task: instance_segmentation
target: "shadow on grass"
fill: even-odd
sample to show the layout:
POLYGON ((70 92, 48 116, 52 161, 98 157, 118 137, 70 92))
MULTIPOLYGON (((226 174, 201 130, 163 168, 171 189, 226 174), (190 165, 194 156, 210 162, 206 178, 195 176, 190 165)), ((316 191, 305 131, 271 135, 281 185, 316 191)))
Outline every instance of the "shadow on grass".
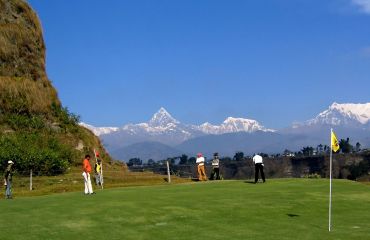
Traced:
POLYGON ((293 214, 287 213, 289 214, 285 214, 289 217, 293 217, 291 218, 295 217, 299 217, 301 215, 293 214))
POLYGON ((256 184, 255 183, 254 181, 244 181, 244 183, 252 184, 256 184))

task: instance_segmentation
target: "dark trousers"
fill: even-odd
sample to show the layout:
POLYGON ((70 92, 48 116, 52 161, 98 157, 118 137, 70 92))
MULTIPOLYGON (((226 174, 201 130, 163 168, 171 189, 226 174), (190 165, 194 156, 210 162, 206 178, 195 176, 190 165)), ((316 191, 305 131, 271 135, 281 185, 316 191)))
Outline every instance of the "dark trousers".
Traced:
POLYGON ((213 179, 220 180, 219 168, 213 168, 211 173, 210 180, 215 180, 213 179))
POLYGON ((259 170, 261 172, 261 176, 264 183, 265 181, 265 177, 263 169, 263 167, 262 163, 259 163, 255 164, 255 183, 257 183, 259 174, 259 170))

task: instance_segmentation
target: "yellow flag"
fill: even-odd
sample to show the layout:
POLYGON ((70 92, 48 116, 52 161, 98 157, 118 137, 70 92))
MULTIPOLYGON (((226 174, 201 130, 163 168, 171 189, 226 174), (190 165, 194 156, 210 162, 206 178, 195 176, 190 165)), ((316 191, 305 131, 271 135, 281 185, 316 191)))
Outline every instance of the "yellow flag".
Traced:
POLYGON ((339 143, 335 134, 332 130, 331 132, 331 142, 332 146, 331 147, 334 152, 337 152, 338 151, 340 147, 339 148, 339 143))

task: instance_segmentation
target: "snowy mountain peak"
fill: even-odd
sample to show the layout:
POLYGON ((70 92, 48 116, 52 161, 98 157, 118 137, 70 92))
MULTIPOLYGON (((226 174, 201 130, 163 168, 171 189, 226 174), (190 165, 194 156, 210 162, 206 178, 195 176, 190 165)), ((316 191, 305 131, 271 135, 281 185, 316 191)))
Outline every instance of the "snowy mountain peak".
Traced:
POLYGON ((207 122, 199 126, 197 125, 190 125, 181 123, 175 119, 162 107, 156 112, 148 123, 128 124, 120 128, 98 128, 85 124, 85 127, 89 128, 97 135, 109 134, 117 131, 121 133, 126 133, 132 136, 135 135, 143 135, 156 136, 162 135, 171 136, 179 138, 183 141, 196 136, 211 134, 222 134, 240 132, 248 132, 250 133, 258 131, 275 132, 275 130, 267 129, 261 125, 256 120, 228 117, 221 125, 212 125, 211 123, 207 122))
POLYGON ((246 132, 265 131, 272 131, 274 130, 267 129, 261 125, 260 124, 260 123, 255 120, 250 119, 238 118, 228 117, 223 123, 221 126, 225 129, 230 132, 239 132, 243 131, 246 132))
POLYGON ((105 134, 109 134, 117 131, 120 129, 117 127, 95 127, 91 125, 82 122, 78 124, 90 130, 97 136, 98 136, 105 134))
POLYGON ((259 123, 255 120, 240 118, 229 117, 222 123, 227 124, 237 124, 242 123, 253 124, 257 124, 259 123))
POLYGON ((261 125, 255 120, 241 118, 237 118, 229 117, 220 125, 213 125, 207 122, 199 126, 199 129, 203 132, 207 134, 223 134, 227 133, 244 132, 252 132, 259 131, 274 132, 274 130, 268 129, 267 129, 261 125))
POLYGON ((158 112, 154 114, 154 115, 149 122, 149 126, 154 127, 165 127, 170 124, 173 125, 175 125, 179 123, 179 121, 178 121, 171 116, 166 110, 165 108, 161 107, 158 112))
POLYGON ((351 126, 360 125, 365 125, 370 123, 370 103, 360 104, 349 103, 341 104, 334 102, 328 109, 322 112, 313 119, 309 120, 306 123, 309 125, 324 124, 335 125, 333 126, 342 125, 353 125, 351 126))

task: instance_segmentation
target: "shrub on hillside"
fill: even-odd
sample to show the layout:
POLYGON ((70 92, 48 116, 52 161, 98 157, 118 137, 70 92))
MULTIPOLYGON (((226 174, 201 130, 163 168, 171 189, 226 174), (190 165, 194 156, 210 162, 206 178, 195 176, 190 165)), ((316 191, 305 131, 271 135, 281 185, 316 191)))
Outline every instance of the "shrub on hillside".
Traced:
POLYGON ((2 117, 2 122, 5 122, 11 129, 16 130, 22 130, 26 129, 31 130, 42 129, 46 126, 45 125, 43 118, 39 116, 35 115, 31 116, 15 114, 7 114, 2 117))
POLYGON ((3 170, 7 161, 12 160, 15 164, 16 171, 22 174, 28 174, 31 169, 35 172, 41 175, 55 175, 63 173, 68 169, 73 158, 73 153, 70 147, 63 145, 55 137, 46 135, 41 135, 37 133, 18 133, 14 134, 0 136, 0 156, 2 168, 3 170))

